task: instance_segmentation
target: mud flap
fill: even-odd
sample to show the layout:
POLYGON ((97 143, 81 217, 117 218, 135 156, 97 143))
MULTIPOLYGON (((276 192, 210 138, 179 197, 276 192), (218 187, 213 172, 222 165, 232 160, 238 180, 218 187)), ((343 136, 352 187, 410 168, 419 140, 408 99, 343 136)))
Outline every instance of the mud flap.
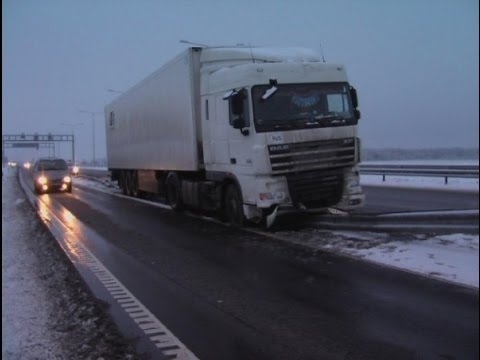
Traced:
POLYGON ((260 223, 262 219, 262 209, 259 208, 255 206, 243 204, 243 209, 245 218, 250 221, 256 224, 260 223))
POLYGON ((278 205, 271 214, 266 216, 266 228, 269 229, 274 223, 277 215, 278 209, 278 205))

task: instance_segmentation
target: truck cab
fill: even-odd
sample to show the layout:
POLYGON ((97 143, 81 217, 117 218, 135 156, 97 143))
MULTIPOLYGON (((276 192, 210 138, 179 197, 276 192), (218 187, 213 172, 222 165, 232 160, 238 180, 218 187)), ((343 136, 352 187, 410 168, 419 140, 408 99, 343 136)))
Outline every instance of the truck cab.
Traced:
POLYGON ((201 82, 203 151, 207 178, 216 179, 220 176, 230 176, 241 195, 244 216, 248 219, 256 221, 279 211, 324 211, 330 208, 349 210, 361 207, 366 200, 359 183, 360 140, 357 135, 357 126, 360 115, 356 91, 348 82, 344 66, 339 64, 326 64, 309 52, 294 50, 281 53, 265 49, 241 49, 205 49, 200 58, 203 67, 201 82), (216 52, 221 61, 216 64, 214 54, 207 51, 216 52), (229 58, 230 66, 226 66, 225 58, 229 58))

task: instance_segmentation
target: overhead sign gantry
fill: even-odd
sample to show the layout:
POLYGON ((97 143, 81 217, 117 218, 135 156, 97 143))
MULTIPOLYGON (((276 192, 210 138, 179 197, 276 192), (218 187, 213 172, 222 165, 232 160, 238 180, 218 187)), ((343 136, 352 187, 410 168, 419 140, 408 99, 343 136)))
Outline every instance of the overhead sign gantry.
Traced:
POLYGON ((73 134, 69 135, 39 134, 27 134, 24 133, 16 135, 2 135, 2 163, 6 163, 5 148, 36 148, 37 150, 40 148, 51 148, 55 149, 55 143, 62 142, 71 142, 72 146, 72 160, 75 164, 74 136, 73 134))

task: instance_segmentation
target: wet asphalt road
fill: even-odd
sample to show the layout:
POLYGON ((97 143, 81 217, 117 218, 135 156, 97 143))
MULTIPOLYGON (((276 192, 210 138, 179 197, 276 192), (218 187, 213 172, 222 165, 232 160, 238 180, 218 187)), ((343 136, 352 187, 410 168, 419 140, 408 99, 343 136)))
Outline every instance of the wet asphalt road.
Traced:
POLYGON ((441 359, 478 359, 479 299, 477 291, 323 252, 312 252, 276 243, 265 237, 134 201, 75 186, 73 194, 51 195, 103 238, 102 242, 86 244, 121 282, 200 359, 441 359), (111 256, 120 252, 122 257, 111 256))

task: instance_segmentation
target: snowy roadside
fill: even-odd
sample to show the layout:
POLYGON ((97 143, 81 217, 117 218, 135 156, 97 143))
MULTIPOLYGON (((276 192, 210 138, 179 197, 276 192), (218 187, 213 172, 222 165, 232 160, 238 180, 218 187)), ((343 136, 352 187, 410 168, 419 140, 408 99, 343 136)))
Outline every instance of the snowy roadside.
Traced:
POLYGON ((338 253, 376 263, 389 267, 459 284, 478 289, 479 285, 479 236, 459 233, 438 235, 434 234, 409 234, 343 231, 330 231, 311 228, 306 228, 299 231, 291 232, 285 231, 275 233, 275 237, 280 238, 285 241, 302 245, 315 250, 322 250, 338 253))
POLYGON ((105 306, 92 296, 71 263, 36 215, 19 186, 13 169, 8 169, 2 178, 2 359, 83 359, 99 360, 104 359, 145 359, 146 357, 135 353, 133 342, 123 338, 105 311, 105 306))

